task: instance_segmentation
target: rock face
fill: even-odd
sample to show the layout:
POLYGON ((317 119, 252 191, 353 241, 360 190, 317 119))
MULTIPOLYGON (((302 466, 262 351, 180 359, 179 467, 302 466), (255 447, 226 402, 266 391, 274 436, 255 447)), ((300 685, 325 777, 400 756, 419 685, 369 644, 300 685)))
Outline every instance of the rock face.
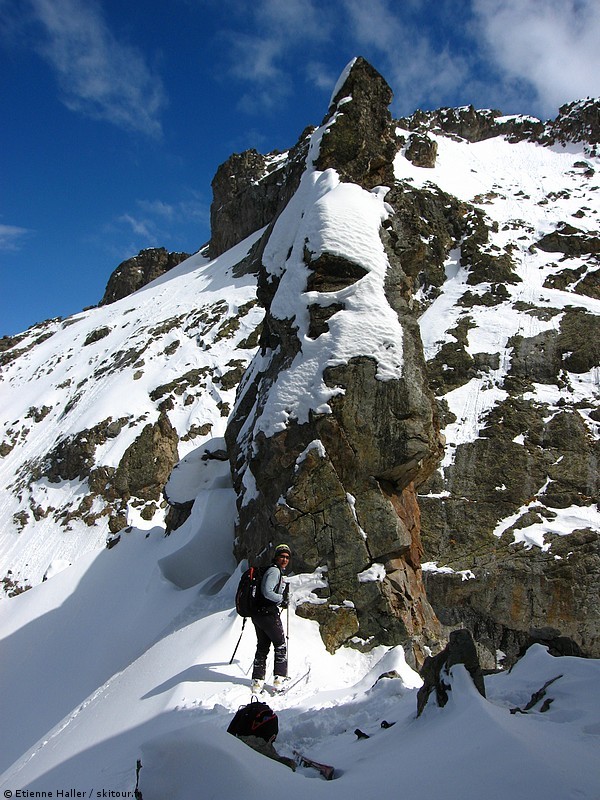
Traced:
MULTIPOLYGON (((26 464, 26 468, 20 470, 19 483, 24 489, 31 480, 44 478, 51 484, 67 481, 88 481, 88 490, 77 508, 72 508, 68 514, 62 512, 59 517, 64 526, 77 517, 92 525, 101 517, 109 517, 109 528, 113 533, 127 526, 126 508, 129 500, 142 509, 142 516, 151 518, 158 507, 163 488, 178 458, 178 436, 165 413, 161 413, 156 423, 145 425, 140 434, 126 450, 117 467, 98 466, 96 451, 109 441, 117 438, 129 422, 127 418, 116 420, 109 418, 95 426, 63 439, 39 462, 26 464), (98 499, 102 505, 94 505, 98 499)), ((41 508, 33 509, 33 517, 45 517, 48 511, 41 508)))
POLYGON ((505 136, 512 142, 521 141, 525 139, 547 145, 557 143, 584 141, 592 145, 597 145, 600 141, 600 99, 587 99, 561 105, 557 118, 546 123, 529 116, 514 116, 506 117, 498 110, 478 110, 471 106, 456 108, 443 108, 432 111, 417 111, 411 116, 397 120, 400 126, 408 130, 424 133, 428 131, 459 137, 470 142, 477 142, 497 136, 505 136))
MULTIPOLYGON (((449 442, 445 464, 419 489, 425 557, 441 567, 425 572, 427 595, 446 631, 460 625, 472 630, 484 666, 513 663, 533 629, 551 626, 573 641, 582 653, 597 656, 600 651, 599 559, 598 396, 596 390, 579 396, 576 387, 584 384, 600 367, 598 307, 584 298, 598 299, 598 213, 593 201, 600 107, 597 99, 563 105, 556 120, 547 123, 467 108, 420 112, 398 123, 407 131, 475 143, 501 134, 511 143, 527 140, 553 146, 556 153, 567 143, 581 142, 584 155, 566 162, 560 191, 543 193, 543 169, 530 186, 533 197, 519 189, 524 202, 554 208, 555 220, 540 236, 525 219, 508 219, 501 228, 490 218, 507 189, 497 184, 489 193, 475 196, 472 204, 447 204, 445 233, 460 239, 460 266, 466 272, 455 309, 461 309, 436 337, 442 344, 430 346, 427 358, 428 379, 438 398, 442 427, 449 442), (481 331, 484 307, 524 315, 513 331, 506 327, 506 345, 495 352, 475 352, 473 332, 481 331), (477 418, 481 432, 468 441, 463 432, 478 392, 492 389, 500 394, 477 418), (527 287, 520 285, 530 258, 545 275, 539 291, 527 298, 527 287), (580 207, 574 212, 569 201, 580 194, 580 207)), ((444 219, 429 206, 421 206, 422 233, 433 231, 427 246, 414 242, 423 266, 413 275, 412 292, 419 284, 427 290, 423 303, 425 308, 444 290, 446 275, 440 276, 431 242, 443 243, 444 219)), ((409 215, 407 229, 419 230, 409 215)), ((495 324, 492 314, 484 318, 495 324)))
POLYGON ((397 140, 388 107, 392 99, 392 91, 382 76, 363 58, 357 58, 352 64, 345 79, 332 98, 328 119, 335 122, 324 131, 315 168, 323 171, 330 167, 335 168, 342 180, 356 183, 368 189, 378 185, 390 186, 394 183, 393 160, 397 150, 397 140))
MULTIPOLYGON (((386 109, 392 95, 382 76, 358 58, 336 88, 327 117, 309 142, 306 170, 327 176, 333 169, 343 184, 377 192, 384 185, 386 206, 378 236, 386 254, 385 301, 401 321, 405 376, 396 382, 378 380, 377 358, 367 353, 325 366, 321 379, 332 392, 324 409, 315 402, 306 418, 296 418, 291 395, 281 400, 288 414, 276 430, 264 428, 264 417, 280 391, 280 382, 311 346, 327 345, 350 306, 347 295, 369 274, 359 257, 341 255, 339 247, 315 249, 307 235, 300 262, 293 239, 276 248, 290 224, 289 196, 282 191, 275 214, 253 255, 252 268, 259 275, 259 298, 267 311, 258 357, 244 378, 227 434, 239 504, 238 557, 257 558, 280 539, 295 547, 295 570, 322 569, 329 582, 318 602, 298 611, 319 621, 324 640, 332 651, 342 643, 412 641, 419 660, 419 647, 440 634, 433 606, 446 636, 455 628, 466 627, 473 633, 484 667, 496 667, 499 652, 511 664, 534 628, 553 625, 589 655, 600 653, 598 591, 598 531, 593 522, 563 535, 546 534, 543 547, 532 547, 526 538, 529 527, 558 525, 563 509, 588 509, 593 518, 598 497, 598 399, 578 400, 572 382, 598 368, 598 317, 585 302, 566 309, 553 307, 549 294, 529 304, 522 276, 525 253, 546 253, 559 259, 545 279, 543 287, 593 299, 598 297, 598 236, 588 222, 594 213, 582 198, 576 217, 533 239, 534 228, 524 219, 509 219, 502 228, 485 212, 509 190, 493 184, 489 192, 461 200, 434 185, 439 136, 473 144, 495 137, 514 144, 527 141, 547 145, 583 141, 587 157, 571 164, 572 184, 590 188, 596 174, 593 160, 598 134, 598 100, 581 101, 563 106, 557 119, 549 122, 468 107, 417 113, 394 122, 386 109), (478 423, 486 433, 464 443, 445 445, 448 463, 441 467, 441 428, 462 439, 459 422, 445 398, 472 385, 473 401, 486 382, 501 394, 478 423), (525 320, 508 337, 506 349, 473 351, 470 338, 480 311, 509 308, 525 320), (423 350, 420 335, 428 308, 445 294, 449 281, 448 265, 454 258, 465 279, 438 346, 423 350), (281 312, 283 287, 290 292, 292 268, 297 276, 292 292, 306 292, 307 304, 301 315, 281 312), (400 152, 414 167, 432 172, 419 184, 394 178, 394 162, 400 152), (530 398, 539 385, 563 391, 558 407, 530 398), (423 595, 420 567, 423 550, 425 560, 446 565, 445 571, 426 569, 423 595), (365 574, 385 576, 382 581, 357 579, 365 574)), ((565 190, 536 196, 539 207, 570 198, 565 190)), ((298 179, 293 185, 301 196, 303 183, 298 179)), ((319 388, 311 375, 308 391, 319 388)))
POLYGON ((163 247, 143 249, 138 255, 124 261, 120 264, 111 275, 108 282, 100 305, 107 305, 131 294, 167 272, 189 257, 190 254, 182 252, 169 252, 163 247))
POLYGON ((483 674, 479 661, 475 644, 471 633, 463 628, 450 633, 448 644, 442 651, 435 656, 430 656, 426 658, 420 673, 423 680, 423 685, 419 690, 417 696, 417 716, 421 715, 431 694, 435 693, 436 702, 439 707, 444 707, 448 700, 448 693, 452 687, 448 682, 449 672, 452 667, 458 664, 463 664, 470 676, 478 692, 484 697, 486 696, 483 674))
POLYGON ((310 129, 306 129, 300 137, 298 142, 290 151, 283 153, 276 151, 265 156, 252 149, 239 154, 234 154, 218 168, 212 182, 213 198, 211 206, 211 237, 209 245, 210 258, 216 258, 252 233, 269 224, 290 199, 297 188, 304 166, 310 129))
POLYGON ((412 134, 408 141, 405 153, 406 158, 418 167, 433 168, 435 165, 437 153, 437 143, 427 136, 422 136, 418 134, 412 134))
MULTIPOLYGON (((390 249, 382 285, 387 312, 393 315, 402 347, 402 376, 381 380, 376 352, 343 359, 335 366, 329 365, 310 379, 314 387, 321 381, 330 400, 309 410, 305 418, 299 418, 292 402, 285 422, 272 431, 265 429, 264 408, 282 403, 294 359, 310 347, 316 361, 331 347, 333 325, 338 329, 371 265, 326 244, 317 250, 310 237, 283 241, 294 219, 308 219, 319 212, 320 194, 313 205, 309 196, 302 210, 288 206, 267 234, 259 277, 259 294, 267 309, 259 353, 245 377, 226 434, 238 496, 239 520, 237 555, 255 560, 281 539, 292 545, 294 571, 322 571, 329 585, 318 602, 300 607, 297 612, 320 621, 322 637, 331 652, 344 643, 406 643, 419 664, 424 656, 423 646, 436 640, 439 626, 423 591, 420 567, 420 519, 415 487, 431 474, 442 452, 433 397, 428 388, 418 325, 402 289, 407 280, 400 261, 390 249), (298 322, 277 310, 285 300, 287 280, 316 301, 306 303, 307 335, 298 332, 298 322)), ((348 187, 360 203, 374 198, 366 191, 391 179, 395 142, 388 105, 392 95, 384 80, 362 58, 355 62, 319 130, 314 135, 299 198, 309 195, 311 182, 331 181, 331 214, 340 213, 337 224, 346 225, 344 204, 337 210, 334 198, 348 187)), ((384 254, 381 227, 374 228, 373 247, 384 254)))

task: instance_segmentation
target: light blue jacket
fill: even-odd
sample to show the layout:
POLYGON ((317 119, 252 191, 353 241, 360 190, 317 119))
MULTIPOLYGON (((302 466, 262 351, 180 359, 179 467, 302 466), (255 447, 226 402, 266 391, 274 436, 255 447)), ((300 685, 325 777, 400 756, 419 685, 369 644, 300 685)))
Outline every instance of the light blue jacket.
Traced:
POLYGON ((283 600, 283 591, 285 583, 285 579, 278 566, 272 564, 266 571, 263 576, 261 584, 261 591, 264 598, 274 604, 280 605, 283 600))

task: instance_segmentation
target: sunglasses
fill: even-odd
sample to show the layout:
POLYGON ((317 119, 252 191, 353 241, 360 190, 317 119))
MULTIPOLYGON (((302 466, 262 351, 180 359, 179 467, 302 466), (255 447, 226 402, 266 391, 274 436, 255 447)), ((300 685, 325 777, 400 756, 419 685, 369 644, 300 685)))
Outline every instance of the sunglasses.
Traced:
POLYGON ((290 558, 290 556, 286 554, 280 554, 276 557, 279 559, 284 559, 289 560, 290 558))

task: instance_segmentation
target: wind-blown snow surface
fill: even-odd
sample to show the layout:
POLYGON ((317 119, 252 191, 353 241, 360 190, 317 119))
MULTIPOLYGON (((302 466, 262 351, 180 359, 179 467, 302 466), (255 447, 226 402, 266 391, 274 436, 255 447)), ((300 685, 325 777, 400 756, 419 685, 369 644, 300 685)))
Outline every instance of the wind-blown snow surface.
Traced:
MULTIPOLYGON (((430 703, 421 717, 416 719, 416 692, 421 680, 405 663, 402 648, 379 648, 367 656, 345 648, 330 656, 321 643, 316 624, 290 614, 290 673, 305 677, 284 695, 268 698, 280 718, 279 753, 291 756, 294 749, 337 767, 337 778, 327 783, 314 771, 302 766, 296 773, 259 755, 225 731, 238 705, 248 702, 254 635, 250 625, 244 634, 234 664, 228 664, 242 627, 232 605, 238 577, 222 541, 232 505, 222 492, 206 521, 201 513, 169 538, 159 529, 130 532, 116 548, 89 555, 46 582, 0 606, 0 710, 4 730, 0 761, 1 792, 48 792, 47 796, 133 796, 137 760, 141 760, 140 789, 145 800, 273 796, 273 784, 289 799, 412 796, 457 798, 595 800, 599 797, 600 661, 551 657, 542 646, 533 646, 511 672, 486 677, 487 700, 478 695, 463 667, 452 668, 450 701, 443 710, 430 703), (559 675, 547 691, 554 703, 542 714, 539 703, 527 714, 511 714, 510 708, 525 706, 534 692, 559 675), (190 587, 188 548, 222 554, 200 564, 190 587), (358 727, 371 738, 359 740, 354 732, 358 727), (399 677, 376 679, 394 669, 399 677), (382 729, 383 720, 395 725, 382 729)), ((292 577, 294 597, 301 600, 318 581, 319 575, 292 577)), ((220 483, 222 466, 215 465, 214 481, 220 483)))

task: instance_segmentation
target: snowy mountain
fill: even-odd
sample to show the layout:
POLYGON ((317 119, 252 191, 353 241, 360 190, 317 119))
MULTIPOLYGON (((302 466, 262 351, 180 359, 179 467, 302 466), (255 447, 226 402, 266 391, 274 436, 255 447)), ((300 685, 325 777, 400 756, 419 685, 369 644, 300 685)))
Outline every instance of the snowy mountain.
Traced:
POLYGON ((2 390, 3 425, 2 492, 2 576, 10 575, 17 585, 37 584, 56 562, 67 562, 105 545, 107 537, 130 524, 146 529, 165 522, 162 489, 174 465, 205 442, 222 436, 240 372, 253 354, 247 343, 264 314, 257 306, 255 281, 251 275, 235 280, 232 267, 246 254, 251 240, 211 264, 198 253, 134 295, 64 320, 49 320, 12 339, 10 348, 4 351, 2 390))
POLYGON ((598 336, 598 100, 569 104, 552 123, 472 109, 443 109, 393 121, 387 111, 392 92, 382 78, 360 58, 343 70, 322 126, 305 131, 289 153, 236 155, 216 173, 211 244, 129 295, 63 320, 50 320, 0 343, 2 430, 0 434, 0 570, 6 593, 0 604, 2 712, 11 725, 2 748, 0 782, 7 796, 133 796, 137 762, 143 798, 266 795, 276 780, 288 795, 417 792, 430 797, 527 797, 598 799, 599 562, 598 459, 600 340, 598 336), (254 635, 246 630, 234 663, 228 663, 242 629, 232 601, 242 566, 282 539, 294 550, 289 642, 291 672, 298 681, 285 696, 269 698, 281 721, 277 748, 287 756, 295 749, 336 766, 338 779, 328 784, 306 766, 292 772, 260 756, 225 732, 232 713, 248 699, 254 635), (516 666, 486 676, 483 698, 460 663, 447 670, 450 700, 442 709, 431 698, 418 718, 416 696, 424 657, 443 648, 452 628, 472 630, 483 667, 516 666), (552 626, 584 657, 550 655, 558 635, 552 626))

